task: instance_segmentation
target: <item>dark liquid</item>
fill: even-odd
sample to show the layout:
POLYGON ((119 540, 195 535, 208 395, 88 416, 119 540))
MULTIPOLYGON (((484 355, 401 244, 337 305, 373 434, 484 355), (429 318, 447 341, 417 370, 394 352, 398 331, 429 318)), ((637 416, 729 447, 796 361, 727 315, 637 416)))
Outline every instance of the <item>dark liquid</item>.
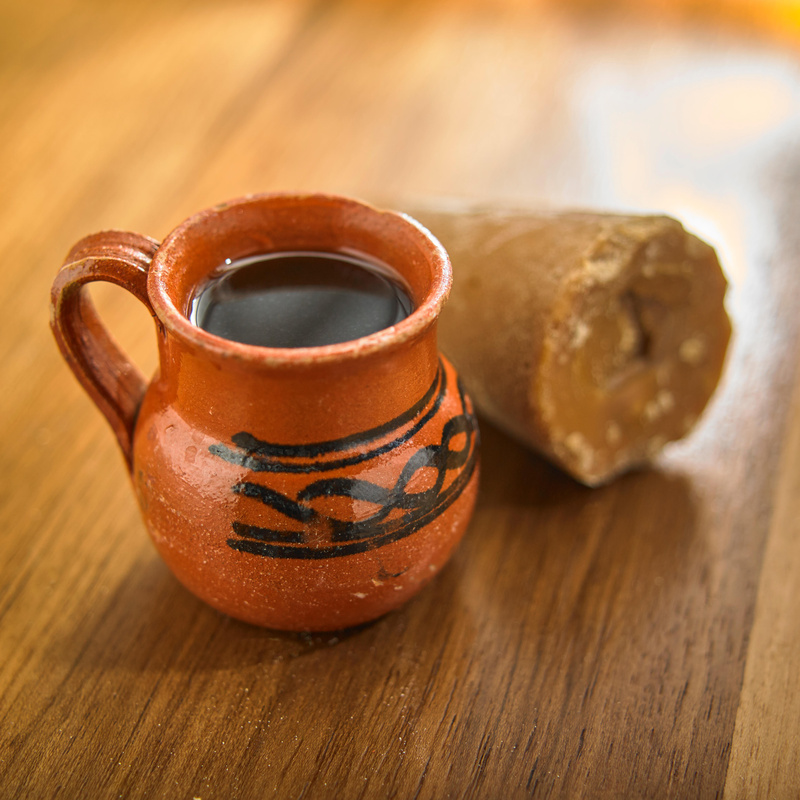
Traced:
POLYGON ((391 326, 408 316, 413 309, 409 295, 389 270, 347 255, 315 252, 287 252, 250 257, 225 264, 200 290, 193 301, 191 322, 212 334, 242 343, 277 348, 296 348, 334 344, 359 338, 391 326))

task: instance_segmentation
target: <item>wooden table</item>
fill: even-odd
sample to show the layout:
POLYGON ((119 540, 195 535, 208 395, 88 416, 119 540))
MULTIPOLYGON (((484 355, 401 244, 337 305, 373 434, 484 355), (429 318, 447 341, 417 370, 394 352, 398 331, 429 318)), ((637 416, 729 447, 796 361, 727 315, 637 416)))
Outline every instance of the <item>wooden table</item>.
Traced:
MULTIPOLYGON (((3 5, 0 83, 2 314, 0 321, 0 515, 0 796, 25 798, 724 797, 800 797, 800 623, 800 386, 798 380, 800 61, 794 30, 712 11, 691 18, 577 5, 577 11, 523 2, 182 2, 95 3, 90 0, 3 5), (442 575, 403 609, 361 629, 333 635, 281 635, 226 619, 190 596, 168 573, 146 536, 113 435, 58 356, 47 325, 49 284, 68 247, 86 233, 112 226, 162 236, 193 211, 249 191, 329 190, 368 198, 448 196, 539 205, 666 210, 717 245, 732 281, 729 308, 736 331, 723 384, 696 431, 654 465, 594 491, 581 487, 487 424, 483 428, 483 479, 478 510, 465 541, 442 575)), ((102 286, 93 294, 123 345, 147 371, 156 363, 148 314, 120 290, 102 286)))

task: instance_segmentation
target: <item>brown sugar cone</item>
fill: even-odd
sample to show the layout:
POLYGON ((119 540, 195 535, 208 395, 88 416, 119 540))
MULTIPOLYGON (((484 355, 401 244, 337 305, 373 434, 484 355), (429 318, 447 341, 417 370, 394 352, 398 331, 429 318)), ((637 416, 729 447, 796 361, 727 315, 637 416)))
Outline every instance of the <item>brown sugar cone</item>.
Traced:
POLYGON ((691 430, 718 384, 732 328, 723 304, 727 284, 713 248, 688 232, 672 217, 550 212, 419 206, 404 209, 430 229, 450 253, 454 274, 453 292, 440 318, 440 343, 459 370, 480 411, 489 420, 544 455, 585 485, 594 486, 657 455, 667 442, 681 438, 691 430))

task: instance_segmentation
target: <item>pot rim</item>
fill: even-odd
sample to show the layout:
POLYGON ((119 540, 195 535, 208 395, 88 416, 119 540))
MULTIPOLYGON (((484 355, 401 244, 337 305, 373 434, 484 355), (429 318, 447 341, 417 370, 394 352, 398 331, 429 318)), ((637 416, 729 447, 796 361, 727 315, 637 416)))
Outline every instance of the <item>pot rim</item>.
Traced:
POLYGON ((185 342, 210 355, 257 365, 287 367, 317 365, 361 358, 394 349, 420 337, 432 327, 449 295, 452 279, 450 259, 444 248, 432 233, 414 218, 402 212, 380 209, 364 201, 336 194, 279 192, 249 194, 195 213, 171 231, 158 247, 148 273, 148 294, 153 310, 165 329, 185 342), (177 267, 186 240, 194 236, 222 212, 255 204, 268 208, 291 205, 312 206, 327 205, 366 213, 384 224, 388 222, 395 230, 404 229, 415 241, 431 270, 431 285, 424 298, 409 316, 394 325, 363 337, 334 344, 310 347, 276 348, 241 343, 220 337, 194 325, 177 306, 169 290, 169 278, 177 267))

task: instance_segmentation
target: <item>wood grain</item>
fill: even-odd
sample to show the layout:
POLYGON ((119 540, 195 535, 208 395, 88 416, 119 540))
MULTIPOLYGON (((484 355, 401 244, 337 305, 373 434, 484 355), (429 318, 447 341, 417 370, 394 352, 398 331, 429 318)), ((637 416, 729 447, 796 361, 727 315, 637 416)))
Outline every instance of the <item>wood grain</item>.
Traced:
MULTIPOLYGON (((787 433, 774 498, 774 511, 765 552, 743 684, 732 746, 724 798, 800 796, 800 734, 795 721, 800 718, 800 700, 796 668, 800 655, 795 611, 800 603, 800 428, 800 417, 795 412, 787 433)), ((796 385, 792 406, 795 410, 800 408, 800 394, 796 385)))
MULTIPOLYGON (((0 318, 0 526, 0 795, 15 798, 486 797, 794 797, 798 791, 797 629, 792 612, 798 601, 798 298, 800 245, 795 222, 800 155, 798 54, 784 45, 711 20, 697 26, 516 3, 273 2, 100 4, 89 0, 52 0, 32 6, 3 5, 4 50, 0 64, 2 314, 0 318), (718 245, 734 284, 729 306, 736 330, 724 383, 697 431, 657 464, 596 491, 582 488, 487 424, 483 426, 483 486, 476 516, 464 544, 439 579, 402 610, 360 629, 322 636, 284 636, 231 621, 200 604, 174 581, 147 540, 114 437, 61 362, 47 327, 49 282, 70 245, 86 233, 114 226, 160 237, 198 208, 244 193, 277 189, 332 190, 365 197, 450 195, 673 212, 718 245), (723 138, 711 143, 683 123, 710 104, 723 138), (729 93, 749 101, 747 116, 722 102, 729 93)), ((148 373, 156 366, 151 323, 134 299, 105 286, 95 294, 116 336, 148 373)))

